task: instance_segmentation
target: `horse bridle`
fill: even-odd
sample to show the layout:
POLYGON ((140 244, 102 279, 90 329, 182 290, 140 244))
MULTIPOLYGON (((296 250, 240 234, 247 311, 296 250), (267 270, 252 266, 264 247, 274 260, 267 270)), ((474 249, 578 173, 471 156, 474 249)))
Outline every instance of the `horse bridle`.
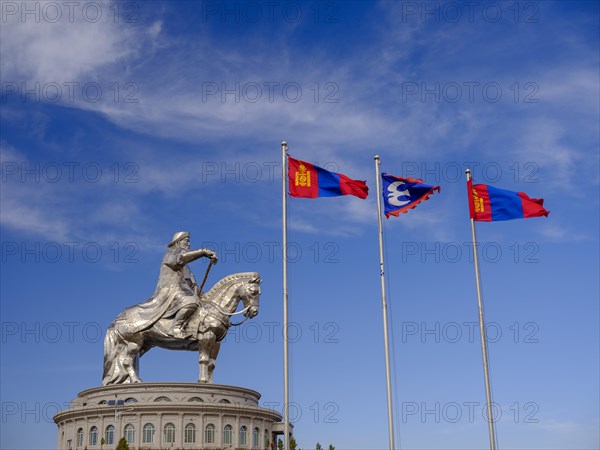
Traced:
MULTIPOLYGON (((253 297, 250 301, 247 307, 246 307, 242 310, 233 313, 229 313, 225 311, 218 305, 213 303, 211 306, 214 307, 219 310, 220 313, 226 316, 231 317, 240 314, 245 314, 251 307, 256 305, 253 301, 254 295, 253 297)), ((246 315, 244 319, 240 322, 238 323, 234 323, 230 322, 231 327, 232 326, 238 326, 242 324, 247 320, 250 318, 246 315)))

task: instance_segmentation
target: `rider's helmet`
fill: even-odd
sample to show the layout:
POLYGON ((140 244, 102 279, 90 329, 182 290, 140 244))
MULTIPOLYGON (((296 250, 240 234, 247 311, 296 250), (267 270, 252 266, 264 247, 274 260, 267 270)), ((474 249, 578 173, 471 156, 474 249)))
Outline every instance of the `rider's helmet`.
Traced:
POLYGON ((167 247, 171 247, 175 245, 176 243, 185 238, 190 236, 189 232, 178 232, 174 234, 174 235, 171 242, 167 245, 167 247))

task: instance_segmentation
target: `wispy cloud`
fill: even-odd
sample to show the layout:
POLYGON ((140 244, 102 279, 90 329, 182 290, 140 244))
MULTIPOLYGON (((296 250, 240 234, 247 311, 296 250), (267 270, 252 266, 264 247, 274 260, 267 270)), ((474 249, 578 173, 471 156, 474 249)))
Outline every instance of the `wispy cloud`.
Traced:
POLYGON ((3 140, 0 144, 0 162, 2 166, 2 176, 0 194, 0 224, 20 231, 53 239, 64 239, 69 235, 70 227, 53 199, 47 196, 34 185, 19 182, 22 164, 27 164, 27 157, 3 140), (15 183, 11 182, 13 178, 13 173, 17 175, 15 183), (54 214, 50 211, 56 207, 54 214))
MULTIPOLYGON (((144 46, 157 37, 161 30, 160 22, 156 22, 145 28, 117 20, 108 8, 103 10, 97 6, 92 9, 97 16, 87 17, 80 9, 77 14, 59 9, 59 20, 33 20, 34 14, 28 14, 28 20, 24 20, 21 12, 3 15, 3 25, 0 32, 3 52, 6 57, 2 58, 2 69, 3 81, 28 81, 34 83, 71 83, 81 81, 87 77, 89 81, 95 80, 103 72, 139 56, 144 46)), ((53 2, 36 2, 31 10, 46 11, 45 5, 53 2)))
MULTIPOLYGON (((110 20, 49 23, 21 23, 14 19, 2 28, 3 78, 30 82, 87 82, 97 80, 132 81, 134 103, 117 102, 108 94, 95 103, 78 99, 64 106, 98 112, 123 129, 185 145, 196 143, 218 149, 224 159, 272 161, 274 150, 259 144, 287 139, 300 156, 310 160, 342 162, 342 172, 357 178, 365 178, 364 162, 376 152, 387 153, 393 161, 421 158, 440 160, 463 157, 504 161, 535 161, 560 181, 571 178, 579 166, 593 167, 598 155, 589 149, 596 138, 584 130, 594 129, 597 109, 598 82, 587 63, 573 64, 591 58, 591 49, 578 41, 563 44, 560 51, 569 57, 567 63, 538 68, 533 79, 527 63, 519 74, 513 67, 490 77, 471 56, 471 45, 482 52, 488 47, 496 58, 521 52, 533 36, 525 32, 515 37, 502 27, 505 39, 497 40, 485 27, 462 23, 437 27, 434 32, 422 21, 404 21, 402 26, 377 27, 377 32, 365 37, 357 50, 361 56, 353 59, 331 58, 317 49, 317 55, 296 54, 288 39, 297 29, 286 30, 287 35, 272 39, 257 35, 243 50, 226 38, 215 45, 218 36, 203 29, 187 40, 165 32, 158 9, 155 18, 136 24, 116 23, 110 20), (499 103, 482 100, 480 91, 474 103, 463 99, 458 103, 416 96, 409 101, 403 97, 404 82, 472 82, 492 81, 502 86, 504 95, 499 103), (510 87, 515 79, 535 82, 539 88, 540 104, 514 104, 510 87), (414 57, 423 48, 440 56, 435 60, 414 57), (283 56, 274 59, 265 49, 270 46, 283 56), (455 64, 457 54, 468 57, 461 65, 455 64), (571 118, 575 111, 582 112, 576 124, 571 118)), ((158 192, 168 197, 188 190, 206 166, 190 158, 184 164, 173 158, 176 148, 165 152, 158 143, 136 151, 144 161, 144 178, 132 188, 140 196, 158 192)), ((59 207, 53 211, 54 224, 40 208, 35 215, 24 209, 26 201, 5 220, 13 225, 30 216, 29 228, 50 233, 69 233, 59 207)), ((369 202, 341 202, 328 212, 344 218, 346 224, 335 232, 352 233, 371 220, 373 205, 369 202)), ((118 205, 102 206, 92 218, 115 217, 117 223, 124 223, 123 210, 131 211, 128 223, 141 219, 129 199, 118 205)), ((423 212, 410 219, 415 226, 438 227, 439 215, 423 212)), ((403 11, 396 4, 381 2, 387 24, 397 23, 403 11)), ((311 226, 299 220, 293 227, 312 233, 311 226)), ((374 22, 382 18, 374 15, 364 18, 374 22)))
POLYGON ((541 228, 541 234, 551 241, 565 243, 597 240, 598 236, 591 236, 585 233, 580 232, 567 227, 560 226, 555 224, 544 224, 541 228))

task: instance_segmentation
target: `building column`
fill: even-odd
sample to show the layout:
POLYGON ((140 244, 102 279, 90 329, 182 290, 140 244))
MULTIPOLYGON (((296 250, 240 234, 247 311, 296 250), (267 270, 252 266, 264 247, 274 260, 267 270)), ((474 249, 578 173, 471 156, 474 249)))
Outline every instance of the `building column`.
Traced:
POLYGON ((160 413, 156 432, 157 434, 155 441, 159 444, 159 448, 163 448, 163 413, 160 413))
POLYGON ((184 430, 183 417, 183 413, 179 412, 178 415, 178 425, 176 425, 175 436, 175 446, 179 448, 183 448, 184 438, 184 430))
POLYGON ((203 413, 201 414, 200 415, 200 424, 198 432, 197 441, 201 446, 204 445, 204 418, 205 414, 203 413))
POLYGON ((137 424, 136 429, 137 439, 135 444, 134 444, 136 448, 140 448, 142 444, 142 437, 143 429, 142 431, 143 425, 141 422, 141 414, 137 413, 135 417, 136 417, 136 421, 138 425, 137 424))
POLYGON ((103 413, 100 417, 100 422, 99 426, 98 437, 97 446, 103 448, 102 444, 102 439, 104 439, 104 430, 105 416, 103 413))
POLYGON ((239 443, 240 427, 241 427, 240 422, 240 415, 238 412, 235 417, 235 427, 233 439, 234 439, 233 446, 235 448, 239 447, 239 443))
POLYGON ((217 428, 216 432, 219 439, 215 439, 215 443, 219 444, 219 448, 223 448, 223 414, 219 414, 218 416, 217 423, 218 421, 217 428))

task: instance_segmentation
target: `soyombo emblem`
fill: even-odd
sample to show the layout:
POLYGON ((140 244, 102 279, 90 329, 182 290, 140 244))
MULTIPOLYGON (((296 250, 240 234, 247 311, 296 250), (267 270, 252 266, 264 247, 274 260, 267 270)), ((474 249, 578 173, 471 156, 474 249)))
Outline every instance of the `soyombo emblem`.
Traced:
POLYGON ((311 171, 307 170, 305 164, 300 164, 297 171, 295 175, 295 186, 311 187, 311 171))
POLYGON ((523 192, 510 191, 483 184, 473 184, 472 180, 468 180, 467 185, 469 196, 469 205, 470 217, 476 221, 498 221, 545 216, 547 217, 550 212, 543 207, 543 199, 539 199, 531 198, 523 192))
POLYGON ((347 195, 352 195, 364 199, 368 196, 368 187, 364 181, 356 180, 351 179, 344 174, 331 172, 309 162, 298 160, 288 156, 288 186, 290 197, 303 198, 332 197, 347 195))
POLYGON ((477 213, 481 213, 485 212, 484 203, 485 205, 484 199, 480 197, 475 189, 472 189, 473 198, 473 202, 476 214, 477 213))

